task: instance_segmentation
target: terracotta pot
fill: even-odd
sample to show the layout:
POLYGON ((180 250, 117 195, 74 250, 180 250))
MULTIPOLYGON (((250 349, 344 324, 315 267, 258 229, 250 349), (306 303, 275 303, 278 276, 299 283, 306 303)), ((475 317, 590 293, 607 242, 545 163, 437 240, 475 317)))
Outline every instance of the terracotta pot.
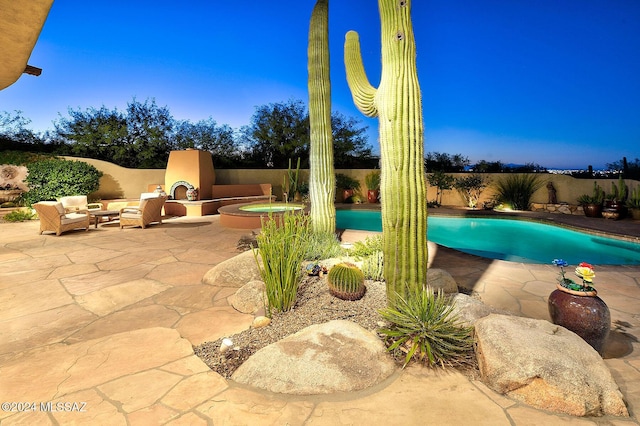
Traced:
POLYGON ((602 215, 602 205, 598 204, 587 204, 583 206, 585 216, 588 217, 601 217, 602 215))
POLYGON ((342 196, 343 194, 342 202, 348 202, 349 198, 353 196, 355 192, 353 189, 343 189, 342 196))
POLYGON ((379 191, 377 190, 368 190, 367 195, 367 199, 369 203, 377 203, 378 201, 379 191))
POLYGON ((630 211, 631 215, 634 220, 640 220, 640 209, 634 208, 633 207, 630 211))
POLYGON ((553 323, 564 327, 578 335, 596 350, 601 355, 610 330, 611 321, 609 309, 603 300, 598 297, 596 292, 574 292, 559 285, 550 295, 548 301, 548 309, 553 323))

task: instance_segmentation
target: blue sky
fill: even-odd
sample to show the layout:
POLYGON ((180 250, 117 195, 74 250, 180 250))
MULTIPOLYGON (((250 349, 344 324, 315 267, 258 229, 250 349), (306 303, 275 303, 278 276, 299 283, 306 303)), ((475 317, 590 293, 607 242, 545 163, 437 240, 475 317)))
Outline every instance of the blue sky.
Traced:
MULTIPOLYGON (((466 155, 472 162, 483 160, 507 163, 537 163, 547 167, 598 168, 627 156, 631 160, 640 155, 640 0, 414 0, 412 7, 419 78, 422 90, 425 127, 425 150, 466 155)), ((154 97, 158 105, 168 107, 175 118, 195 121, 209 117, 235 128, 248 124, 256 106, 293 99, 307 100, 307 41, 309 17, 315 0, 226 2, 218 0, 181 2, 162 0, 55 0, 29 64, 44 69, 40 77, 25 76, 0 93, 0 111, 21 110, 37 132, 53 128, 53 122, 69 110, 103 106, 122 109, 135 97, 139 102, 154 97)), ((377 2, 370 0, 330 0, 330 44, 333 109, 361 120, 369 129, 369 141, 377 152, 377 120, 365 118, 354 107, 346 81, 343 60, 344 33, 351 29, 359 31, 366 71, 372 84, 377 87, 380 75, 380 35, 377 2)))

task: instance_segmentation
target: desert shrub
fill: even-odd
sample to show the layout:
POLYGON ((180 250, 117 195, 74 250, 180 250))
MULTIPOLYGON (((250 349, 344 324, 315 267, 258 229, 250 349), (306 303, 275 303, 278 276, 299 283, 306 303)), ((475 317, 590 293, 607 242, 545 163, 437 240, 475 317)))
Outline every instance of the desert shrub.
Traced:
POLYGON ((257 237, 258 251, 264 264, 260 269, 261 275, 266 286, 267 304, 267 314, 271 316, 272 311, 281 312, 287 311, 294 307, 299 282, 302 275, 302 263, 310 233, 310 221, 308 215, 290 212, 285 212, 280 219, 270 216, 269 220, 263 221, 261 232, 257 237))
POLYGON ((403 368, 413 358, 430 366, 443 366, 464 363, 470 358, 470 354, 473 347, 472 328, 460 325, 457 316, 453 314, 453 305, 449 305, 449 300, 439 289, 437 296, 428 286, 425 290, 421 289, 414 291, 406 300, 400 295, 396 295, 396 302, 394 307, 388 307, 379 311, 382 317, 391 324, 387 327, 378 331, 385 337, 389 351, 401 351, 406 352, 403 368))
POLYGON ((322 233, 320 232, 316 233, 314 232, 310 234, 305 246, 304 259, 307 260, 317 260, 326 259, 334 257, 338 257, 342 254, 343 250, 340 245, 340 243, 334 233, 322 233))
POLYGON ((348 251, 350 255, 356 258, 364 258, 375 254, 378 252, 383 250, 382 241, 382 235, 380 234, 370 237, 366 237, 364 241, 358 241, 354 243, 352 248, 348 251))
POLYGON ((31 211, 23 210, 15 210, 5 215, 3 219, 8 222, 19 222, 31 220, 35 218, 35 215, 31 211))
POLYGON ((362 270, 366 279, 377 281, 384 281, 384 272, 383 251, 378 251, 371 255, 364 258, 362 265, 362 270))
POLYGON ((22 194, 21 197, 28 205, 45 200, 53 200, 62 196, 77 195, 86 195, 99 189, 99 182, 102 172, 98 171, 95 167, 87 163, 80 161, 70 161, 62 159, 50 159, 32 163, 28 165, 29 173, 26 180, 29 187, 29 191, 22 194))
POLYGON ((495 185, 498 200, 502 203, 509 205, 513 210, 528 210, 530 206, 533 194, 545 184, 538 175, 528 174, 510 174, 505 177, 501 178, 495 185))

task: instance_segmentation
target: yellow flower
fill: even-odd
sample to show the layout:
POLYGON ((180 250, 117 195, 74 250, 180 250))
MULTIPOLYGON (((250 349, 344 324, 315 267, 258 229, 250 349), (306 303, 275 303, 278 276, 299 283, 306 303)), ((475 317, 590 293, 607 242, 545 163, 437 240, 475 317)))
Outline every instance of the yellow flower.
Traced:
POLYGON ((575 270, 575 274, 586 282, 592 283, 595 274, 592 268, 582 266, 578 266, 575 270))

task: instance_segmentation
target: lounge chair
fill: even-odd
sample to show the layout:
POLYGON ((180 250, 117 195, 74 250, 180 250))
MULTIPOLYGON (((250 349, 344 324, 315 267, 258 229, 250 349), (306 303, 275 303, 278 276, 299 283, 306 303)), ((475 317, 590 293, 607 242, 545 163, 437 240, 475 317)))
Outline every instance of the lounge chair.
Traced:
POLYGON ((88 203, 87 196, 83 195, 76 196, 68 196, 60 197, 57 201, 61 202, 66 212, 81 212, 95 210, 102 210, 103 207, 101 203, 88 203))
POLYGON ((144 229, 148 224, 155 222, 162 224, 162 209, 167 198, 162 196, 146 198, 143 195, 138 206, 130 206, 120 209, 119 220, 121 229, 125 226, 139 226, 144 229))
POLYGON ((76 229, 83 229, 88 230, 90 225, 90 217, 88 211, 73 213, 66 212, 61 202, 51 201, 43 201, 33 204, 33 206, 38 214, 40 221, 40 234, 46 231, 55 232, 58 237, 61 233, 76 229))

